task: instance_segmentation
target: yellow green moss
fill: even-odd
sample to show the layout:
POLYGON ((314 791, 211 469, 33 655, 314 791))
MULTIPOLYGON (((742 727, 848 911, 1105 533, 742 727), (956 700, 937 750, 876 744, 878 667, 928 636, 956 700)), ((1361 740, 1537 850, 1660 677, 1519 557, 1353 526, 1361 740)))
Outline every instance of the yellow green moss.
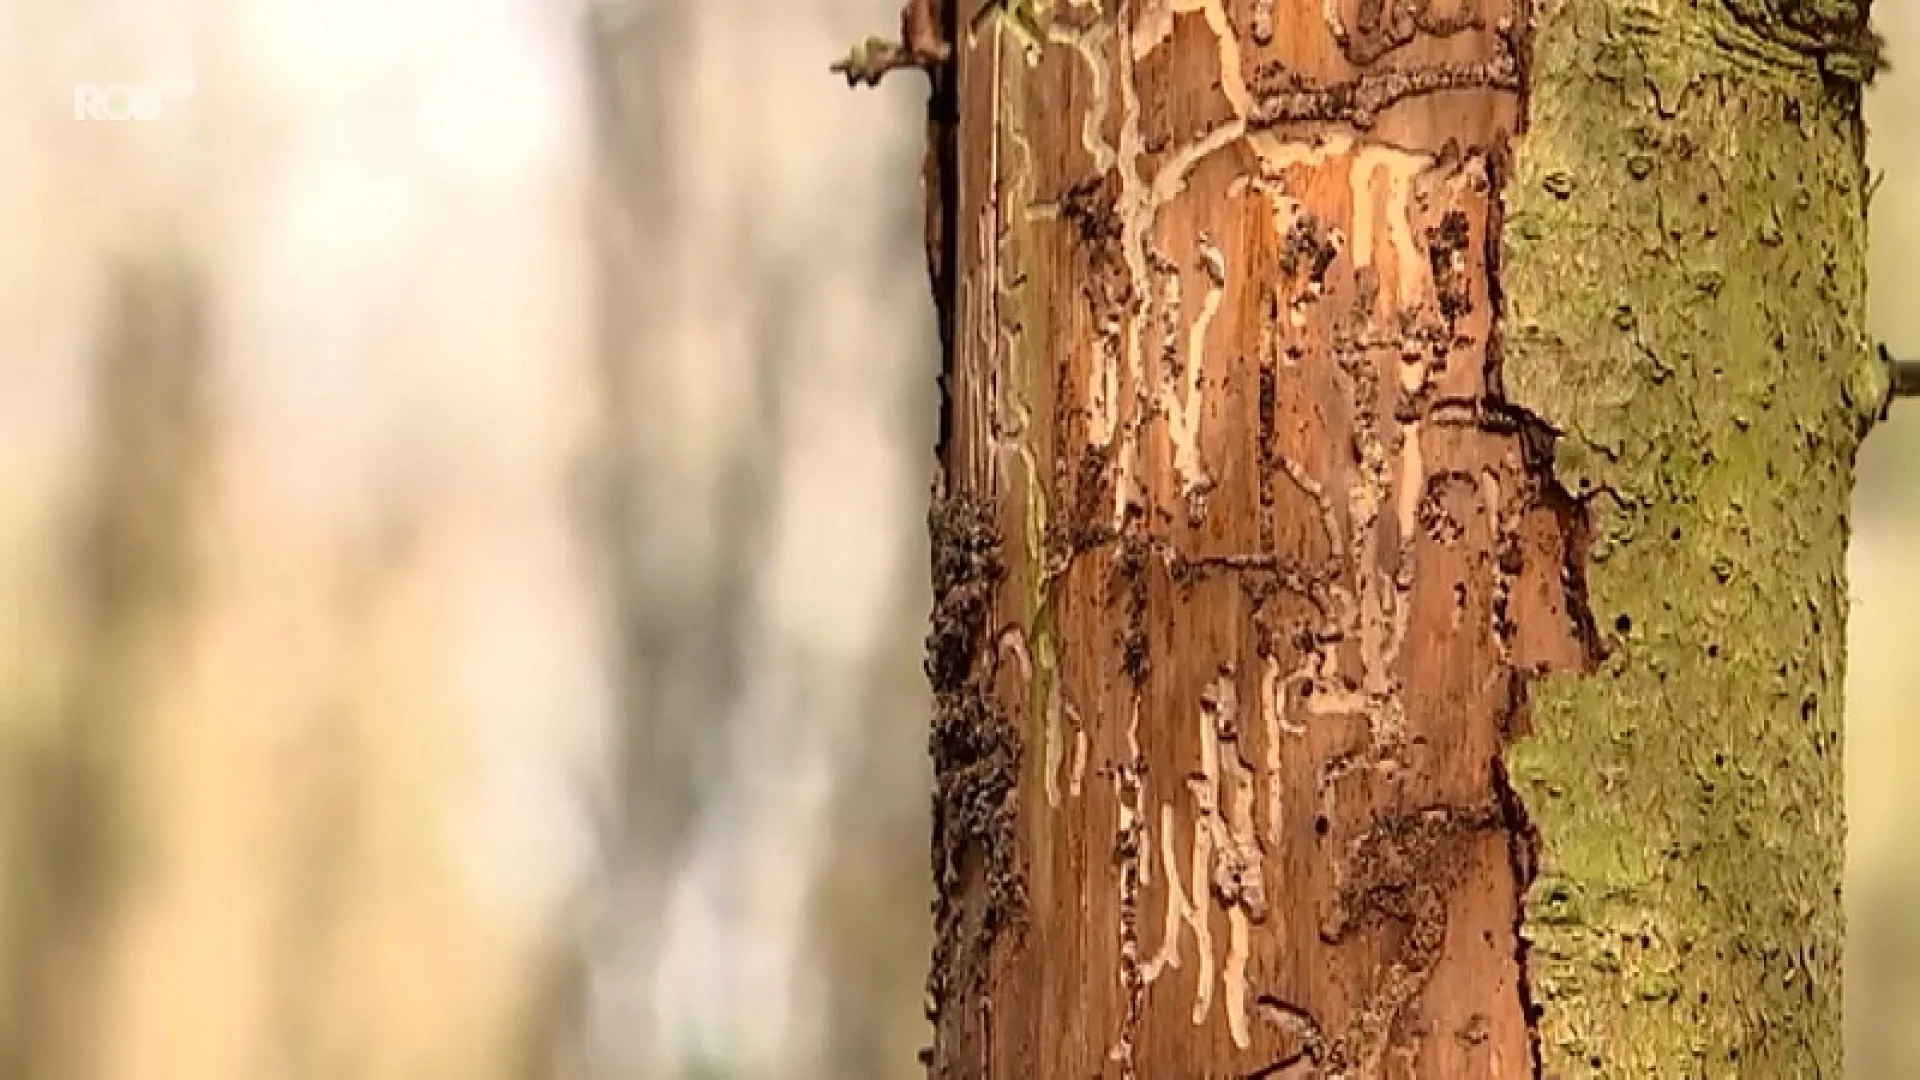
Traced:
MULTIPOLYGON (((1003 54, 1000 74, 996 187, 999 211, 993 242, 997 247, 994 270, 996 341, 1004 351, 1000 402, 993 403, 996 424, 1011 424, 1015 459, 1002 462, 1012 468, 1002 476, 1022 488, 1024 558, 1019 563, 1022 622, 1029 641, 1033 664, 1028 691, 1028 746, 1048 748, 1048 726, 1057 714, 1050 705, 1058 686, 1054 616, 1046 573, 1049 518, 1046 470, 1051 459, 1047 412, 1051 313, 1039 295, 1037 276, 1028 272, 1027 259, 1037 245, 1034 230, 1045 227, 1033 217, 1033 160, 1028 140, 1031 78, 1028 65, 1003 54)), ((1044 815, 1029 815, 1032 848, 1038 858, 1049 850, 1050 823, 1044 815)), ((1050 753, 1029 753, 1029 769, 1044 770, 1054 767, 1050 753)), ((1045 775, 1029 790, 1047 790, 1045 775)), ((1010 52, 1014 41, 1002 43, 1010 52)))
POLYGON ((1607 657, 1594 672, 1543 677, 1531 687, 1532 734, 1508 752, 1514 783, 1540 836, 1540 872, 1526 904, 1525 935, 1545 1075, 1810 1077, 1841 1075, 1842 675, 1846 596, 1843 573, 1854 451, 1886 389, 1864 333, 1865 192, 1858 84, 1836 76, 1820 41, 1851 47, 1843 3, 1782 0, 1540 0, 1536 17, 1527 123, 1506 197, 1504 382, 1509 398, 1556 429, 1555 475, 1591 512, 1595 543, 1584 570, 1587 599, 1607 657))

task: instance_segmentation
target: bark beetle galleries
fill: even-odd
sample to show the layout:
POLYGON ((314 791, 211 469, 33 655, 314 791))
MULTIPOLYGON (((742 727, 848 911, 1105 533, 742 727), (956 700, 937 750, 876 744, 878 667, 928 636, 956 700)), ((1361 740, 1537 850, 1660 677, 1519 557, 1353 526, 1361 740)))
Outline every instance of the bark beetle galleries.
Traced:
POLYGON ((1535 1070, 1518 915, 1531 870, 1530 836, 1500 767, 1503 740, 1522 727, 1527 675, 1592 661, 1577 600, 1579 508, 1553 486, 1539 425, 1501 401, 1498 330, 1499 185, 1524 73, 1523 13, 1506 3, 1056 2, 1035 9, 1040 37, 947 12, 953 40, 951 149, 941 183, 951 297, 942 493, 935 515, 937 612, 929 665, 936 691, 938 946, 931 986, 936 1077, 1351 1076, 1526 1076, 1535 1070))

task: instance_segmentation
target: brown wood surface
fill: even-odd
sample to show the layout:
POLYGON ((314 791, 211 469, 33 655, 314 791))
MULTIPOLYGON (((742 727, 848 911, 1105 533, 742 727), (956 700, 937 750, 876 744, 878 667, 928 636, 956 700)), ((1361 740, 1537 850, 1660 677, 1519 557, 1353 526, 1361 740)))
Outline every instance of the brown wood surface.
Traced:
POLYGON ((1059 0, 1048 9, 1045 45, 1031 50, 998 18, 947 12, 957 32, 945 172, 929 171, 945 212, 930 219, 950 281, 943 478, 934 513, 936 613, 928 667, 935 686, 937 949, 929 1003, 937 1021, 931 1073, 943 1077, 1527 1077, 1534 1071, 1516 916, 1532 858, 1528 828, 1499 770, 1502 743, 1524 720, 1524 674, 1586 660, 1580 603, 1566 586, 1580 518, 1540 464, 1544 435, 1499 396, 1497 236, 1503 159, 1521 114, 1525 53, 1510 0, 1059 0))

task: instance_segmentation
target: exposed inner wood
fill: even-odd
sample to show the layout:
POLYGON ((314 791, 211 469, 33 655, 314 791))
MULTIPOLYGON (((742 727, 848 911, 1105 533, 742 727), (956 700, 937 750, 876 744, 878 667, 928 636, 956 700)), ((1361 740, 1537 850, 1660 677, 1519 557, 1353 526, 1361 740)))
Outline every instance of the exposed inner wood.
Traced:
POLYGON ((931 174, 949 202, 929 225, 947 255, 947 412, 934 520, 937 609, 928 665, 936 692, 938 947, 929 1003, 937 1020, 932 1074, 951 1077, 1530 1076, 1536 1071, 1517 918, 1531 860, 1528 829, 1500 774, 1501 745, 1523 723, 1527 674, 1591 661, 1578 586, 1582 515, 1546 475, 1543 430, 1500 399, 1498 197, 1526 68, 1512 0, 1057 0, 1040 16, 1041 38, 956 12, 953 152, 931 174))

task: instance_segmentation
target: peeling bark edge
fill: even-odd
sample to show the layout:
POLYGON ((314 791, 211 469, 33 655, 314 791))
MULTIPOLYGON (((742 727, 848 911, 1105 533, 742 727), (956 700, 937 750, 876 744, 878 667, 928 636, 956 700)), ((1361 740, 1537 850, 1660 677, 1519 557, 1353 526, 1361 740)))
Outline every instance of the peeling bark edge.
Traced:
MULTIPOLYGON (((926 254, 940 350, 937 380, 937 422, 934 452, 938 476, 934 498, 943 498, 946 490, 944 468, 951 436, 952 415, 949 361, 955 349, 954 324, 957 295, 955 284, 959 253, 958 69, 957 49, 949 49, 947 59, 928 67, 927 138, 922 176, 925 207, 926 254)), ((943 39, 949 43, 959 40, 958 0, 931 0, 932 13, 943 39)))
MULTIPOLYGON (((1539 1023, 1544 1008, 1536 1001, 1530 969, 1530 943, 1525 933, 1526 911, 1525 900, 1537 873, 1540 840, 1517 790, 1512 784, 1504 760, 1497 757, 1491 763, 1492 783, 1502 824, 1508 833, 1510 865, 1514 874, 1517 894, 1514 921, 1514 958, 1517 991, 1527 1031, 1529 1058, 1526 1075, 1534 1080, 1543 1080, 1544 1070, 1539 1023)), ((1524 693, 1516 687, 1515 709, 1525 709, 1524 693)))
MULTIPOLYGON (((1504 251, 1508 187, 1512 180, 1512 144, 1527 131, 1533 81, 1534 0, 1516 0, 1515 24, 1510 38, 1516 62, 1514 132, 1496 147, 1489 163, 1493 192, 1484 239, 1491 322, 1486 348, 1488 410, 1515 424, 1519 432, 1522 466, 1543 492, 1557 494, 1568 544, 1563 556, 1562 577, 1581 642, 1593 643, 1591 613, 1586 602, 1585 573, 1588 528, 1584 513, 1559 486, 1552 467, 1556 432, 1540 417, 1509 402, 1504 381, 1505 341, 1509 311, 1504 285, 1504 251)), ((1527 730, 1528 673, 1513 671, 1507 712, 1502 721, 1501 751, 1490 763, 1492 786, 1509 846, 1509 857, 1514 877, 1514 965, 1519 1002, 1526 1029, 1529 1057, 1526 1074, 1534 1080, 1544 1080, 1540 1022, 1543 1007, 1536 999, 1526 927, 1529 894, 1537 876, 1541 840, 1519 792, 1512 783, 1504 755, 1507 747, 1527 730)))

